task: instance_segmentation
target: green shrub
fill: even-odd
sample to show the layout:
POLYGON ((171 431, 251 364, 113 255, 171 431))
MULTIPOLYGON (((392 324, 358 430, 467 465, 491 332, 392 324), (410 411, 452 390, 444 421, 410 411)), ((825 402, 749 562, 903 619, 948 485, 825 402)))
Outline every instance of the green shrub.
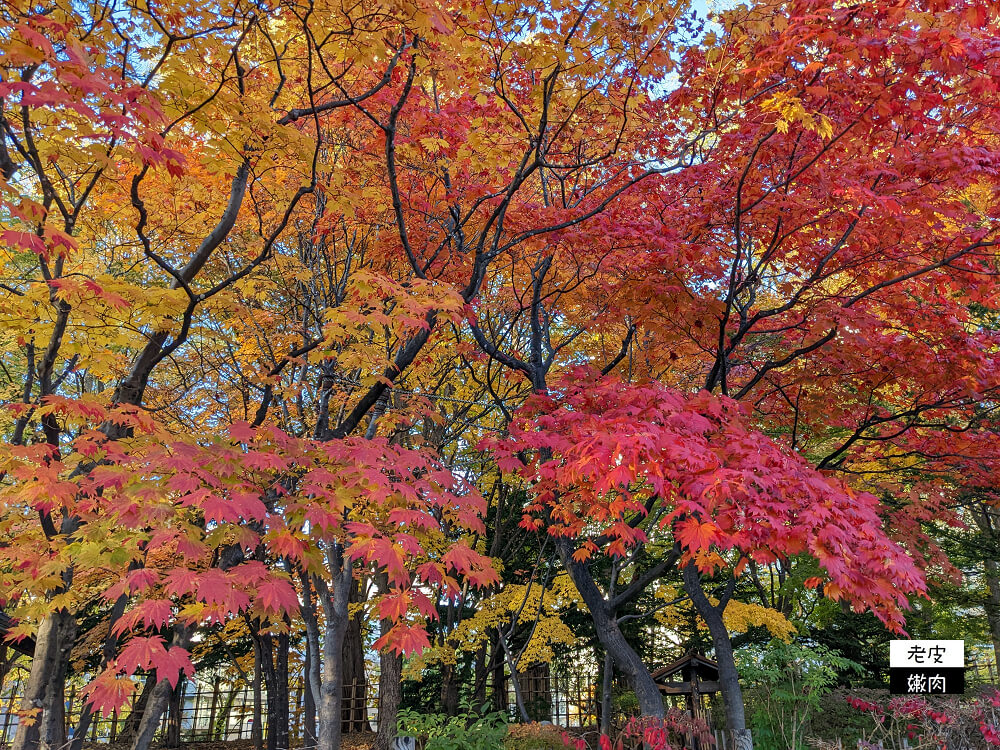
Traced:
POLYGON ((739 654, 740 676, 746 686, 745 692, 756 746, 765 750, 800 750, 805 747, 807 730, 811 721, 820 711, 822 698, 830 693, 843 673, 860 671, 860 666, 833 650, 817 644, 813 645, 774 639, 762 650, 747 649, 739 654))
POLYGON ((507 734, 506 718, 501 713, 493 713, 480 716, 467 712, 452 716, 419 712, 413 709, 406 709, 399 712, 397 723, 397 728, 400 735, 415 736, 420 750, 504 750, 504 741, 507 734))

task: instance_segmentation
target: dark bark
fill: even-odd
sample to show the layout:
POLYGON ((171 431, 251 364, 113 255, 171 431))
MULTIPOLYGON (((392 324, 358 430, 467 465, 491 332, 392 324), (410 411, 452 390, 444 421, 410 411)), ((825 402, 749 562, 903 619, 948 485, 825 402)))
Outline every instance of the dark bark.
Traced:
POLYGON ((683 570, 684 587, 696 609, 708 627, 712 640, 719 671, 719 680, 728 728, 732 735, 737 750, 752 750, 753 746, 751 734, 746 724, 745 707, 730 636, 723 620, 723 611, 727 602, 724 598, 720 606, 712 605, 703 588, 699 572, 693 563, 688 563, 683 570))
POLYGON ((616 620, 609 611, 607 603, 587 566, 573 559, 572 542, 563 539, 556 543, 559 556, 581 596, 593 620, 598 637, 605 650, 613 659, 616 670, 624 676, 634 688, 642 715, 661 718, 665 715, 662 696, 646 665, 638 654, 627 641, 616 620))
MULTIPOLYGON (((118 647, 119 638, 114 631, 114 626, 125 611, 129 597, 123 593, 113 605, 109 620, 109 631, 102 648, 102 669, 108 665, 114 658, 118 647)), ((85 702, 81 710, 81 715, 68 750, 82 750, 83 743, 92 720, 93 712, 89 703, 85 702)), ((130 566, 131 569, 138 566, 130 566)))
POLYGON ((262 689, 262 650, 259 636, 251 625, 251 637, 253 645, 254 659, 254 672, 252 689, 253 693, 253 721, 251 729, 251 736, 255 750, 263 750, 262 720, 263 716, 262 689))
POLYGON ((993 646, 996 663, 1000 669, 1000 563, 996 558, 995 550, 997 546, 997 533, 994 523, 994 517, 985 505, 978 505, 974 499, 971 509, 973 518, 980 531, 986 538, 988 544, 984 545, 985 552, 984 567, 985 579, 987 586, 987 599, 983 602, 993 646))
MULTIPOLYGON (((371 731, 367 713, 368 688, 364 657, 365 650, 362 634, 362 622, 360 614, 350 619, 345 633, 343 651, 344 688, 342 714, 342 731, 346 733, 371 731)), ((355 604, 364 601, 364 592, 356 579, 351 586, 350 603, 355 604)))
POLYGON ((493 709, 506 715, 509 709, 508 690, 505 668, 505 659, 502 646, 499 641, 499 635, 492 642, 491 650, 493 701, 493 709))
POLYGON ((76 634, 77 626, 75 617, 67 610, 59 610, 44 617, 38 631, 31 671, 25 686, 20 710, 31 712, 35 719, 33 723, 19 722, 11 750, 54 750, 66 744, 64 687, 70 655, 76 634))
MULTIPOLYGON (((149 750, 163 714, 167 710, 172 690, 170 683, 166 680, 161 680, 153 688, 145 706, 140 720, 135 739, 130 746, 130 750, 149 750)), ((189 625, 178 625, 174 626, 172 641, 171 645, 187 649, 190 645, 196 627, 189 625)), ((150 682, 155 678, 151 677, 146 682, 150 682)))
POLYGON ((440 699, 441 709, 444 714, 449 716, 453 716, 457 715, 459 706, 459 694, 457 677, 455 664, 443 664, 441 669, 442 675, 442 680, 440 692, 440 699))
POLYGON ((488 674, 488 652, 485 642, 476 652, 474 663, 474 673, 472 699, 473 710, 479 713, 485 713, 487 709, 486 694, 486 686, 488 674))
POLYGON ((275 666, 274 639, 268 632, 260 635, 261 649, 261 663, 265 689, 267 693, 266 706, 267 727, 265 739, 266 750, 277 750, 277 729, 275 725, 275 720, 278 710, 277 703, 278 699, 275 666))
POLYGON ((277 750, 288 750, 290 746, 290 707, 288 657, 290 647, 288 631, 278 634, 275 638, 275 660, 274 664, 275 684, 275 708, 274 715, 269 719, 273 722, 275 743, 277 750))
POLYGON ((144 681, 143 687, 129 714, 123 723, 118 736, 119 742, 131 746, 137 736, 142 716, 149 701, 156 683, 154 675, 147 675, 144 681))
POLYGON ((178 748, 180 745, 181 715, 181 711, 185 688, 185 681, 179 680, 177 684, 170 692, 168 704, 168 716, 164 741, 165 748, 178 748))
MULTIPOLYGON (((402 697, 402 656, 389 651, 383 651, 380 656, 379 694, 378 709, 378 726, 373 750, 390 750, 392 742, 396 735, 398 712, 402 697)), ((385 635, 392 624, 383 622, 381 635, 385 635)))
POLYGON ((610 655, 606 653, 603 662, 602 674, 601 713, 599 720, 601 734, 610 735, 611 731, 612 710, 613 712, 612 701, 613 661, 610 655))
POLYGON ((313 587, 310 578, 300 570, 299 575, 303 591, 300 608, 300 613, 303 620, 305 632, 305 652, 304 675, 305 684, 303 713, 304 721, 304 748, 316 747, 318 733, 317 728, 317 705, 320 693, 321 677, 320 671, 321 661, 319 630, 313 587))
POLYGON ((988 597, 984 605, 994 650, 995 661, 1000 669, 1000 564, 995 560, 988 559, 984 561, 985 577, 987 585, 988 597))
POLYGON ((141 717, 135 738, 129 750, 149 750, 163 714, 167 709, 172 690, 168 682, 164 680, 155 684, 141 717))

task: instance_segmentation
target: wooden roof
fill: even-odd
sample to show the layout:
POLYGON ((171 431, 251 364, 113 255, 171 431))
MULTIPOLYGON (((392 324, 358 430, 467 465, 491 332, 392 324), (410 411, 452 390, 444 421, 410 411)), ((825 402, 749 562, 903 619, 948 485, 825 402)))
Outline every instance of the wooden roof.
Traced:
MULTIPOLYGON (((689 652, 677 660, 655 670, 650 674, 653 678, 662 688, 666 686, 675 687, 680 683, 690 683, 694 676, 701 682, 718 684, 719 672, 717 663, 700 654, 689 652)), ((706 683, 704 692, 713 692, 706 683)))

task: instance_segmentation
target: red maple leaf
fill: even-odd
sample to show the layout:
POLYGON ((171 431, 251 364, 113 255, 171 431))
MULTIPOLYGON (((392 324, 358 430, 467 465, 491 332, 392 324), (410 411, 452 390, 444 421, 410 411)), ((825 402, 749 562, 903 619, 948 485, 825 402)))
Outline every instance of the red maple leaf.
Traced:
POLYGON ((426 631, 421 627, 400 623, 396 623, 387 634, 375 642, 375 647, 380 650, 386 649, 403 656, 420 653, 430 645, 426 631))

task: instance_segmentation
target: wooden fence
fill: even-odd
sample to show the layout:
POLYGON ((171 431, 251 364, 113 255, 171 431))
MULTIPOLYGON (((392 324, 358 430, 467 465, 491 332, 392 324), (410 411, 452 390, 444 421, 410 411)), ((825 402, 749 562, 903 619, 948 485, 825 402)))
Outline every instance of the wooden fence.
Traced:
MULTIPOLYGON (((253 687, 249 685, 236 686, 217 680, 211 683, 200 681, 182 682, 178 710, 174 716, 164 713, 158 733, 158 739, 166 736, 169 721, 178 723, 180 742, 248 740, 253 738, 255 706, 253 687)), ((343 712, 345 731, 361 731, 374 728, 377 713, 372 686, 365 683, 345 684, 343 712)), ((117 716, 94 718, 87 733, 89 742, 115 742, 129 726, 137 694, 117 716)), ((20 703, 21 679, 12 682, 0 695, 0 745, 8 744, 13 738, 18 723, 17 710, 20 703)), ((289 726, 292 743, 304 740, 304 684, 299 681, 290 686, 289 726)), ((82 705, 75 686, 70 686, 66 696, 65 724, 67 738, 71 738, 79 722, 82 705)), ((261 733, 266 731, 267 721, 266 710, 267 692, 261 689, 261 733)))
MULTIPOLYGON (((164 714, 158 735, 165 738, 169 721, 176 722, 180 742, 248 740, 254 736, 254 693, 251 685, 234 685, 218 679, 212 681, 199 680, 183 682, 178 709, 173 716, 164 714)), ((601 706, 600 691, 593 674, 566 675, 553 673, 525 676, 521 680, 522 697, 532 719, 570 728, 595 727, 600 723, 601 706)), ((342 715, 345 731, 359 731, 375 728, 377 718, 377 685, 369 683, 355 683, 345 686, 342 715)), ((9 676, 0 693, 0 745, 10 744, 16 730, 21 691, 26 672, 21 670, 9 676)), ((95 742, 115 742, 128 727, 137 694, 118 716, 95 718, 88 730, 88 740, 95 742)), ((294 747, 304 739, 304 683, 299 679, 290 685, 289 699, 290 738, 294 747)), ((969 664, 966 675, 968 685, 1000 684, 1000 674, 994 661, 980 660, 969 664)), ((71 736, 79 721, 82 704, 76 685, 67 691, 65 718, 67 738, 71 736)), ((726 733, 713 728, 717 750, 730 750, 726 733)), ((266 690, 261 689, 262 733, 266 731, 266 690)), ((512 685, 508 682, 508 705, 513 712, 517 704, 512 685)), ((623 717, 613 717, 614 723, 619 723, 623 717)))

